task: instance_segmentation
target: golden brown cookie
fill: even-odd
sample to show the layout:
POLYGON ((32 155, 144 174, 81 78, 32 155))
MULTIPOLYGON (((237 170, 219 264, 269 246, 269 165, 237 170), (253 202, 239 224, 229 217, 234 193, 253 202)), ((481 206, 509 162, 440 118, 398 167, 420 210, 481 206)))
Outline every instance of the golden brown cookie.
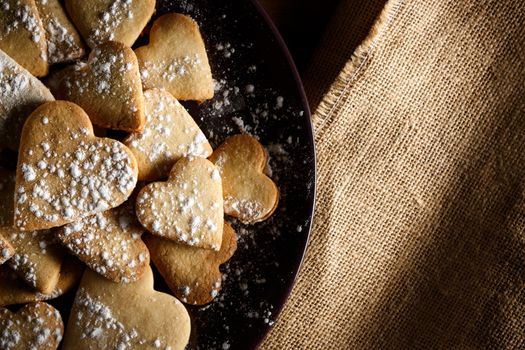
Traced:
POLYGON ((21 278, 30 286, 42 293, 47 294, 51 293, 55 288, 58 281, 64 253, 63 247, 59 246, 56 240, 56 232, 50 231, 34 231, 26 232, 18 230, 12 227, 12 219, 14 215, 13 205, 14 199, 14 172, 4 170, 0 170, 0 200, 3 204, 0 204, 0 222, 4 224, 0 228, 0 237, 4 237, 10 244, 14 250, 12 257, 8 262, 9 266, 18 273, 21 278))
POLYGON ((10 243, 0 234, 0 265, 4 264, 7 261, 14 255, 14 249, 10 243))
POLYGON ((48 58, 49 64, 68 62, 81 58, 85 54, 84 45, 77 30, 69 20, 59 0, 35 0, 36 5, 46 33, 48 58))
POLYGON ((134 282, 141 277, 150 262, 149 252, 141 237, 145 230, 137 220, 134 211, 134 202, 129 200, 119 207, 91 216, 83 218, 79 221, 66 225, 58 231, 58 238, 72 253, 89 266, 93 270, 105 277, 115 282, 124 283, 134 282))
POLYGON ((76 103, 86 111, 94 125, 117 130, 132 131, 142 131, 145 123, 142 88, 139 73, 137 60, 133 50, 123 44, 116 42, 107 42, 98 46, 91 52, 87 64, 78 64, 75 69, 67 69, 68 75, 61 79, 59 93, 59 97, 76 103))
POLYGON ((145 91, 144 96, 146 120, 145 130, 141 133, 131 134, 124 142, 136 156, 139 168, 139 179, 152 181, 167 177, 174 164, 182 157, 209 157, 213 151, 204 134, 186 110, 169 92, 157 89, 145 91))
POLYGON ((155 0, 66 0, 65 3, 67 11, 78 29, 88 44, 92 48, 101 43, 108 41, 119 41, 131 47, 150 19, 155 9, 155 0))
POLYGON ((23 68, 5 53, 0 50, 0 149, 7 148, 18 150, 20 134, 24 123, 27 117, 33 110, 44 102, 53 101, 54 97, 46 87, 36 78, 23 68))
POLYGON ((167 90, 178 100, 191 100, 202 101, 213 98, 214 92, 214 85, 205 46, 197 23, 189 17, 181 14, 171 13, 162 16, 155 21, 150 32, 150 40, 148 45, 135 50, 140 64, 142 81, 145 89, 160 88, 167 90))
POLYGON ((68 223, 77 221, 81 217, 98 213, 120 205, 130 196, 137 182, 137 164, 132 152, 119 142, 111 139, 95 137, 89 118, 82 109, 73 103, 62 101, 43 104, 31 114, 23 128, 17 168, 15 202, 15 225, 21 230, 38 230, 61 226, 68 223))
POLYGON ((84 265, 74 258, 67 255, 63 262, 58 283, 52 293, 48 294, 43 294, 30 287, 13 271, 6 265, 0 266, 0 306, 12 305, 54 299, 66 293, 76 286, 77 286, 82 276, 84 269, 84 265))
POLYGON ((192 247, 150 235, 145 236, 144 240, 150 250, 153 262, 173 293, 182 301, 190 304, 201 305, 211 302, 218 294, 221 287, 222 277, 219 267, 232 257, 237 247, 237 235, 231 226, 225 222, 224 226, 223 239, 220 251, 216 251, 192 247))
POLYGON ((220 170, 223 183, 224 203, 224 209, 226 214, 237 218, 244 223, 251 224, 265 220, 271 216, 277 207, 279 198, 279 191, 276 185, 264 172, 268 159, 267 153, 263 146, 254 138, 248 135, 236 135, 226 139, 224 143, 216 149, 210 159, 220 170))
POLYGON ((148 229, 152 234, 192 246, 210 249, 219 250, 222 242, 223 224, 223 205, 221 179, 217 169, 211 162, 203 158, 182 158, 173 167, 167 182, 156 182, 148 185, 142 189, 137 198, 136 209, 137 216, 142 225, 148 229))
POLYGON ((55 230, 33 231, 24 232, 11 228, 0 228, 0 234, 7 238, 15 250, 15 253, 7 263, 27 284, 42 294, 50 294, 55 289, 59 279, 61 267, 64 255, 64 250, 57 242, 55 230))
POLYGON ((0 308, 0 328, 1 332, 0 345, 0 349, 17 350, 37 349, 42 350, 56 350, 63 337, 64 325, 60 313, 53 307, 47 303, 39 302, 26 305, 14 313, 5 308, 0 308))
POLYGON ((47 43, 44 28, 34 0, 3 0, 1 4, 0 17, 0 49, 10 56, 33 75, 40 77, 45 76, 48 72, 47 43))
POLYGON ((104 349, 162 349, 183 350, 188 342, 190 333, 190 318, 183 304, 170 295, 158 292, 153 289, 153 273, 149 267, 142 278, 136 282, 129 284, 118 284, 110 281, 90 270, 86 270, 80 285, 73 305, 68 323, 63 345, 63 350, 104 349))

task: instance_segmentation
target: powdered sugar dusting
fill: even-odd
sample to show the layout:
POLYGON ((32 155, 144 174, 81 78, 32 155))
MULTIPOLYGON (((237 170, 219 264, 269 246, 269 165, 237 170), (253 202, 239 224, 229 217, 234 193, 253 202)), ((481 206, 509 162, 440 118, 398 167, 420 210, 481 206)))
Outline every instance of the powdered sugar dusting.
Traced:
POLYGON ((78 33, 68 19, 58 0, 35 0, 46 34, 49 63, 51 64, 70 61, 82 57, 84 54, 83 46, 78 33))
POLYGON ((125 142, 137 157, 139 164, 139 171, 144 178, 165 178, 176 161, 182 157, 201 157, 206 158, 211 155, 212 150, 205 136, 181 104, 167 92, 154 89, 144 92, 146 112, 146 124, 144 132, 130 135, 125 142))
POLYGON ((122 350, 134 348, 146 348, 148 344, 156 347, 165 349, 167 345, 162 339, 162 337, 156 337, 152 339, 146 339, 136 328, 128 327, 117 318, 114 311, 99 299, 90 295, 85 289, 80 288, 75 299, 75 306, 78 310, 73 321, 79 329, 82 329, 81 339, 88 338, 93 340, 100 344, 116 344, 116 349, 122 350))
POLYGON ((28 148, 24 149, 20 171, 23 175, 22 181, 16 191, 15 201, 16 205, 15 216, 15 224, 20 228, 25 228, 29 222, 38 222, 49 227, 58 226, 62 223, 70 222, 81 216, 102 212, 116 205, 130 194, 136 183, 136 173, 128 152, 123 145, 115 141, 101 140, 90 140, 86 138, 88 131, 82 128, 74 130, 55 130, 56 126, 51 123, 39 126, 43 139, 48 135, 55 143, 46 142, 46 147, 39 143, 34 149, 28 148), (55 140, 66 140, 71 143, 70 149, 64 149, 63 141, 57 144, 55 140))
POLYGON ((131 200, 121 206, 92 216, 86 217, 77 222, 65 226, 60 230, 58 235, 60 240, 71 252, 82 260, 92 269, 103 276, 116 282, 127 283, 133 282, 139 278, 149 262, 149 252, 140 237, 144 231, 134 216, 134 206, 131 200))

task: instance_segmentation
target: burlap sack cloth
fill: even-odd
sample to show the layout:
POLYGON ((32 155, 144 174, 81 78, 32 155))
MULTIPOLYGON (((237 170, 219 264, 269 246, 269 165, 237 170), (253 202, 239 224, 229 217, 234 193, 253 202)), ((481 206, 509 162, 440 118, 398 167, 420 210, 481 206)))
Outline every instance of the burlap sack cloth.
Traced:
MULTIPOLYGON (((317 109, 314 119, 318 152, 319 184, 316 220, 306 260, 287 306, 263 345, 262 349, 525 349, 525 206, 523 186, 525 182, 525 0, 471 0, 393 0, 386 7, 377 26, 339 76, 317 109)), ((352 37, 352 24, 342 20, 338 37, 352 37)), ((342 19, 354 0, 344 0, 337 15, 342 19)), ((333 52, 325 52, 327 63, 333 52)))

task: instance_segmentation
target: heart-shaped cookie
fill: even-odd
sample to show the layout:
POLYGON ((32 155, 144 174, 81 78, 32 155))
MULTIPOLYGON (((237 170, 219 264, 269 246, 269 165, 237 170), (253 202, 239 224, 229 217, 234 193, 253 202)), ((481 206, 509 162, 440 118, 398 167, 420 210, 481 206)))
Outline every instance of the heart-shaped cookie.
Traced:
POLYGON ((91 52, 87 64, 79 64, 73 69, 67 70, 67 75, 62 78, 59 90, 59 97, 76 103, 86 111, 94 125, 117 130, 132 131, 142 131, 145 121, 143 106, 143 95, 136 56, 130 48, 118 42, 107 42, 98 46, 91 52))
POLYGON ((0 308, 0 328, 1 332, 0 345, 0 349, 19 350, 33 349, 46 350, 56 350, 63 337, 64 327, 60 313, 50 305, 42 302, 27 304, 15 313, 4 308, 0 308))
POLYGON ((180 350, 184 349, 188 341, 190 333, 190 318, 184 306, 175 298, 167 294, 158 292, 153 289, 153 274, 151 268, 147 268, 142 278, 136 282, 129 284, 119 284, 112 282, 89 270, 84 274, 72 308, 63 345, 63 350, 104 349, 163 349, 180 350))
POLYGON ((210 249, 219 250, 222 242, 223 224, 223 204, 221 180, 218 170, 211 162, 203 158, 182 158, 173 167, 167 182, 156 182, 148 185, 142 189, 137 198, 136 209, 137 216, 142 225, 148 229, 152 234, 192 246, 210 249))
POLYGON ((139 179, 152 181, 167 177, 175 162, 182 157, 191 157, 196 156, 206 158, 210 156, 213 151, 204 134, 186 110, 169 92, 158 89, 146 90, 144 96, 145 105, 146 123, 144 131, 139 134, 131 134, 124 142, 136 156, 139 168, 139 179))
POLYGON ((69 20, 59 0, 35 0, 36 5, 46 33, 48 54, 48 60, 50 64, 66 62, 81 58, 85 52, 83 43, 77 30, 69 20))
POLYGON ((46 87, 36 78, 23 68, 5 53, 0 50, 0 149, 7 148, 18 150, 20 134, 24 123, 27 117, 33 110, 44 102, 53 101, 54 97, 46 87))
POLYGON ((146 89, 156 88, 162 88, 168 91, 179 100, 191 100, 202 101, 213 98, 214 92, 214 85, 205 46, 197 23, 189 17, 181 14, 171 13, 162 16, 155 21, 150 32, 150 43, 135 50, 140 64, 142 81, 146 89))
POLYGON ((201 305, 211 302, 217 296, 221 286, 222 276, 219 267, 232 257, 237 247, 237 235, 231 226, 225 222, 224 226, 223 239, 220 251, 191 247, 168 240, 150 235, 145 236, 145 242, 150 250, 153 262, 174 294, 182 301, 190 304, 201 305))
POLYGON ((58 101, 47 103, 39 107, 30 115, 23 128, 17 168, 15 202, 15 225, 22 230, 35 230, 51 228, 77 221, 81 217, 98 213, 120 205, 130 196, 137 182, 137 164, 132 152, 119 142, 114 140, 94 137, 90 119, 81 108, 71 102, 58 101))
POLYGON ((19 278, 17 274, 6 265, 0 266, 0 306, 5 306, 9 305, 22 304, 39 301, 50 300, 58 297, 68 292, 76 286, 77 286, 82 276, 85 266, 76 259, 68 255, 65 258, 62 265, 58 282, 54 290, 48 294, 43 294, 28 286, 26 282, 19 278))
POLYGON ((92 48, 101 43, 108 41, 118 41, 123 43, 131 47, 150 19, 155 9, 155 0, 92 0, 88 1, 82 0, 66 0, 65 3, 67 11, 78 29, 88 44, 92 48))
POLYGON ((248 135, 236 135, 226 139, 224 143, 216 149, 210 159, 220 170, 221 177, 223 182, 224 208, 226 214, 237 218, 244 223, 251 224, 265 220, 270 217, 278 205, 279 193, 277 186, 264 172, 268 159, 267 153, 263 146, 254 138, 248 135))
POLYGON ((58 237, 63 244, 76 256, 96 272, 115 282, 124 283, 133 282, 140 278, 145 270, 149 266, 150 258, 149 252, 141 237, 145 230, 138 222, 134 213, 134 202, 128 201, 119 207, 92 216, 86 217, 74 223, 68 224, 59 230, 58 237))
POLYGON ((1 4, 0 17, 0 48, 22 66, 35 76, 44 76, 48 73, 47 50, 47 44, 45 31, 34 0, 3 0, 1 4))

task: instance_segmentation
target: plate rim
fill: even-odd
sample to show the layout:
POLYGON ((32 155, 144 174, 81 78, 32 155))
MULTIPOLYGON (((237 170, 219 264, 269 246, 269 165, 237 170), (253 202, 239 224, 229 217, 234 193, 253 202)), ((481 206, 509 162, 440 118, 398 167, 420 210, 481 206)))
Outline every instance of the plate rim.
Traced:
POLYGON ((300 95, 304 111, 303 116, 307 121, 307 132, 309 140, 312 144, 313 154, 313 194, 307 205, 310 206, 309 215, 310 219, 308 224, 305 243, 298 265, 294 272, 290 283, 286 288, 282 297, 278 305, 274 305, 274 309, 276 316, 274 320, 274 324, 265 331, 259 338, 254 341, 254 349, 257 349, 269 335, 274 326, 280 319, 282 312, 290 297, 291 293, 297 282, 299 274, 304 266, 306 256, 310 243, 315 215, 317 198, 317 181, 318 177, 317 170, 317 153, 314 130, 311 111, 302 80, 292 55, 285 41, 277 27, 268 13, 258 0, 249 0, 272 33, 283 54, 292 73, 295 83, 300 95))

